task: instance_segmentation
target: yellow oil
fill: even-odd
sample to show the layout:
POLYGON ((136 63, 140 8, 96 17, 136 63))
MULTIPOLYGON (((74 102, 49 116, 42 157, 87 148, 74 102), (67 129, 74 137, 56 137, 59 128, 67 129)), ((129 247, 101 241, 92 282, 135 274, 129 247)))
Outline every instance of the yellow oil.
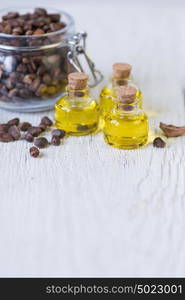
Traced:
POLYGON ((142 110, 143 104, 143 98, 141 90, 134 85, 131 80, 127 79, 122 79, 124 80, 113 80, 108 85, 103 88, 100 94, 100 125, 98 125, 102 128, 103 121, 102 121, 106 113, 110 112, 113 108, 115 104, 115 95, 114 88, 117 86, 125 85, 129 85, 133 86, 137 88, 137 92, 136 97, 138 100, 138 105, 142 110))
POLYGON ((79 136, 86 135, 92 133, 97 130, 99 119, 99 106, 96 101, 88 97, 76 97, 72 98, 66 95, 56 103, 55 108, 55 118, 56 122, 55 124, 57 128, 65 130, 68 135, 72 135, 79 136))
POLYGON ((145 113, 141 110, 134 111, 130 112, 117 110, 118 109, 113 109, 112 111, 106 114, 103 120, 103 129, 105 141, 110 145, 118 148, 125 149, 136 149, 146 144, 148 139, 148 119, 145 113))

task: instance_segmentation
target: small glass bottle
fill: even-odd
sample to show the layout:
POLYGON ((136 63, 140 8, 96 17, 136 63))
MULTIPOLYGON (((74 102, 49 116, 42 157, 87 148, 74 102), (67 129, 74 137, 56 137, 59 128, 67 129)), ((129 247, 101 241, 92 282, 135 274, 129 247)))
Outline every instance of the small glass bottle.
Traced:
POLYGON ((55 114, 56 126, 57 128, 65 130, 67 134, 72 135, 78 136, 90 134, 96 130, 98 126, 99 116, 99 105, 95 100, 90 97, 89 92, 88 85, 87 87, 88 75, 85 73, 79 72, 75 72, 68 75, 68 85, 66 89, 66 95, 59 99, 55 106, 55 114))
POLYGON ((125 149, 135 149, 140 147, 147 143, 148 137, 148 119, 146 115, 143 110, 139 108, 138 101, 136 97, 137 93, 137 89, 133 87, 129 86, 122 86, 116 88, 115 106, 113 107, 111 111, 106 114, 104 118, 104 125, 103 129, 105 141, 110 145, 118 148, 125 149))
POLYGON ((131 79, 131 73, 132 67, 130 64, 124 63, 117 63, 113 64, 113 75, 108 85, 103 88, 100 95, 100 114, 102 119, 106 113, 112 109, 115 103, 114 104, 115 88, 116 88, 120 86, 132 86, 136 88, 137 92, 137 97, 139 101, 138 104, 141 109, 142 107, 142 94, 139 88, 135 85, 131 79))

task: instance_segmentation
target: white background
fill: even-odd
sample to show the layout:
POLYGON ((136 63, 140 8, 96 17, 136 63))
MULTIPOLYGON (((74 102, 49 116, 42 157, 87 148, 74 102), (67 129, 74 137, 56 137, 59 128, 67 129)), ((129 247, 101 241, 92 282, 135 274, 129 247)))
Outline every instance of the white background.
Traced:
MULTIPOLYGON (((11 144, 0 144, 0 276, 147 276, 185 276, 185 137, 176 138, 167 140, 167 149, 154 149, 151 144, 144 148, 136 151, 128 151, 112 149, 104 143, 102 134, 95 136, 66 139, 61 147, 51 147, 43 151, 43 156, 39 159, 30 158, 28 152, 30 145, 22 140, 11 144)), ((185 125, 185 115, 183 91, 185 84, 185 1, 81 1, 39 0, 39 6, 52 6, 69 12, 75 17, 77 30, 85 29, 89 33, 88 42, 88 50, 98 66, 108 78, 110 74, 112 62, 123 61, 133 64, 134 78, 140 85, 144 94, 145 107, 150 117, 150 127, 154 134, 160 134, 159 121, 180 125, 185 125)), ((37 124, 43 114, 19 114, 20 119, 37 124)), ((22 0, 13 1, 1 0, 1 7, 30 4, 22 0)), ((0 111, 0 123, 5 122, 17 114, 0 111)), ((38 6, 38 1, 31 0, 31 6, 38 6)))

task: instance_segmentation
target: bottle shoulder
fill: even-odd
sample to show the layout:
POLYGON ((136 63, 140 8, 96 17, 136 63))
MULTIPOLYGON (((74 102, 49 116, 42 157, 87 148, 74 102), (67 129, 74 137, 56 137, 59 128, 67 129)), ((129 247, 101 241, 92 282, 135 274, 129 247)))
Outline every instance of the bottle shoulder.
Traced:
POLYGON ((114 119, 112 118, 119 119, 136 120, 138 119, 143 120, 148 120, 148 116, 147 115, 143 110, 138 108, 138 109, 135 110, 130 112, 126 111, 119 110, 114 107, 111 111, 106 113, 105 118, 106 119, 114 119))
POLYGON ((134 84, 136 83, 134 82, 130 79, 116 80, 111 79, 102 89, 100 93, 100 95, 105 95, 112 94, 110 95, 114 94, 115 90, 115 88, 119 86, 123 86, 126 85, 131 86, 137 89, 138 92, 142 92, 141 91, 138 85, 134 84))
POLYGON ((113 91, 113 87, 111 83, 112 82, 109 83, 103 87, 100 93, 101 98, 102 97, 107 96, 112 96, 113 91))
POLYGON ((96 99, 89 97, 76 97, 72 98, 67 95, 65 95, 59 99, 56 103, 56 107, 64 108, 75 109, 83 109, 87 107, 98 107, 98 101, 97 103, 96 99))

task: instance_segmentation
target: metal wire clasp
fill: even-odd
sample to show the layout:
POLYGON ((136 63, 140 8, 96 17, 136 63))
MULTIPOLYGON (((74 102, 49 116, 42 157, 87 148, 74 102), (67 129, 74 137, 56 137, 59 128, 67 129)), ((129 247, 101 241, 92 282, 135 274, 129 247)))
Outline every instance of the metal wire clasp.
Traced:
POLYGON ((70 49, 68 53, 67 52, 67 57, 69 61, 75 68, 78 72, 84 72, 84 68, 83 68, 81 63, 79 59, 79 55, 82 54, 83 54, 88 66, 89 67, 92 79, 90 79, 89 87, 94 87, 99 83, 102 81, 103 77, 102 73, 98 70, 96 68, 94 63, 87 54, 86 51, 86 43, 87 33, 85 32, 80 32, 76 34, 69 40, 70 49))

